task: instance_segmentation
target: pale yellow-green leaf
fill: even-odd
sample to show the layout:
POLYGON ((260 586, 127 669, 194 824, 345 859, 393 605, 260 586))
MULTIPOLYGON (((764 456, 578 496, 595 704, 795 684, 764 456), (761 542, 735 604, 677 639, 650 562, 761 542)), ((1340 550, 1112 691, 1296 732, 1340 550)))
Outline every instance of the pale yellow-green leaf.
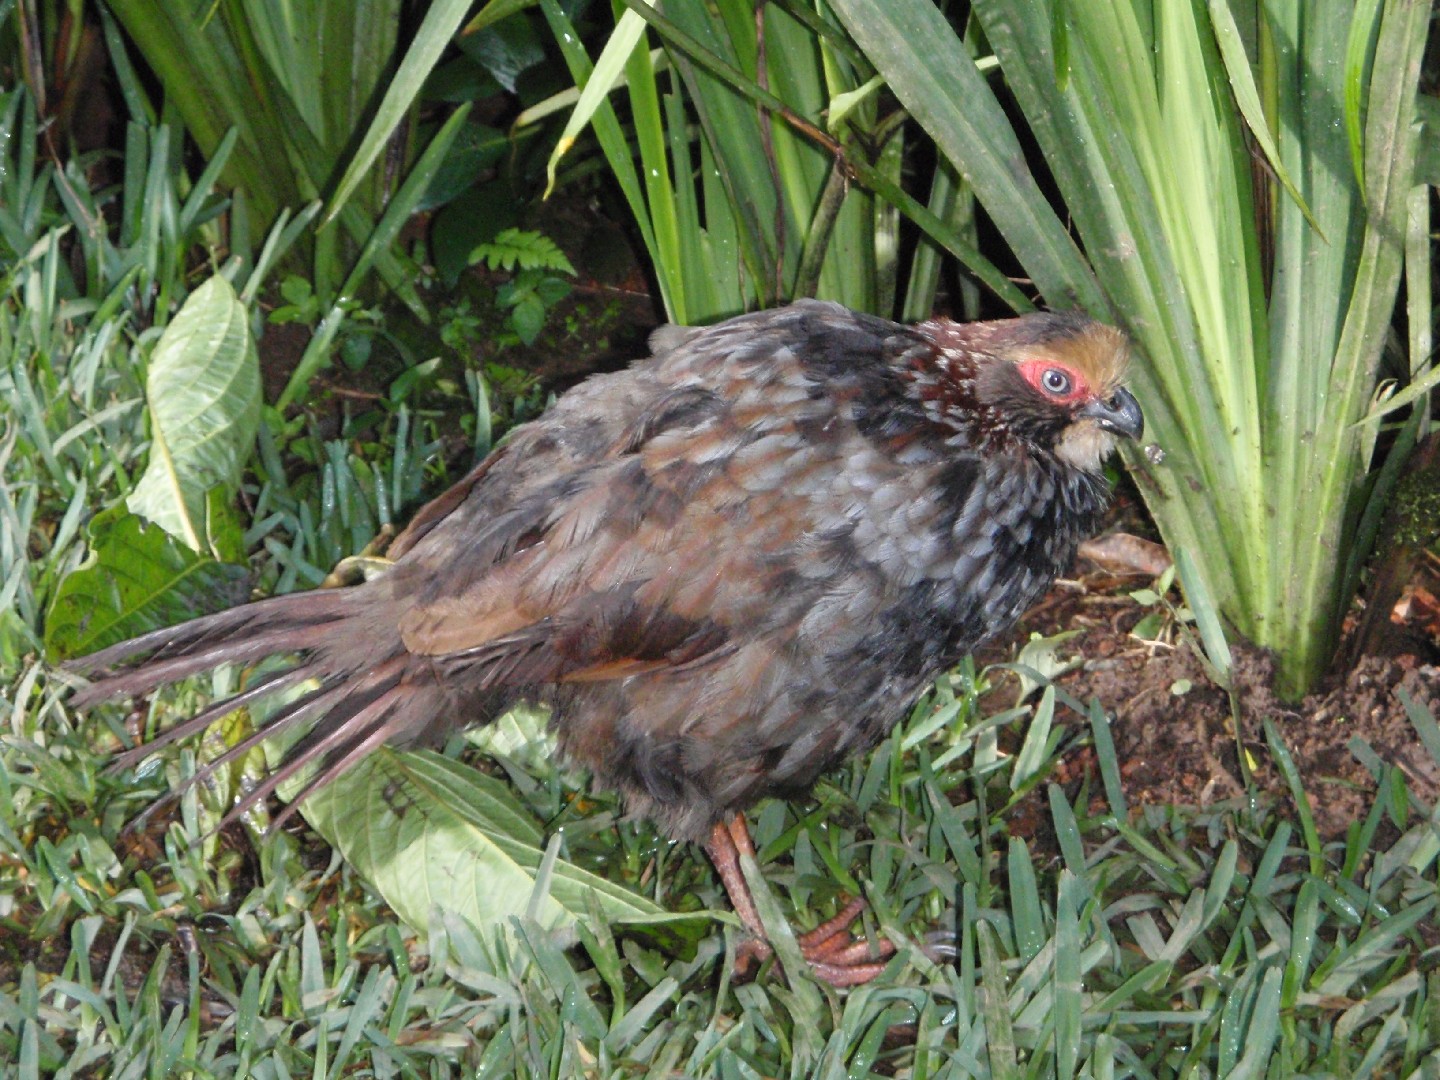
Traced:
POLYGON ((261 394, 258 360, 246 312, 229 283, 217 274, 193 292, 163 332, 150 358, 146 389, 152 443, 147 468, 126 502, 132 511, 156 523, 198 552, 207 549, 206 496, 215 487, 235 488, 251 450, 260 414, 261 394))
POLYGON ((304 816, 378 889, 389 905, 410 925, 425 930, 436 906, 461 915, 482 930, 498 933, 515 916, 531 916, 547 928, 563 928, 586 916, 592 895, 611 921, 655 927, 652 933, 687 938, 709 916, 673 916, 645 897, 560 859, 545 867, 547 845, 541 826, 503 782, 435 753, 379 750, 305 800, 304 816), (543 868, 549 871, 546 895, 537 897, 536 884, 543 868))

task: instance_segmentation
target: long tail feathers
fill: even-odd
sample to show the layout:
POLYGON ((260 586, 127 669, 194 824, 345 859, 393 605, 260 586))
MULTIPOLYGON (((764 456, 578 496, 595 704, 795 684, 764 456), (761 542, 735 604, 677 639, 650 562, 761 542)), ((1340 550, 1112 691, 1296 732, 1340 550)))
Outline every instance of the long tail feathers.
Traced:
POLYGON ((393 653, 367 670, 342 670, 327 656, 326 642, 355 611, 346 590, 327 590, 275 598, 201 618, 117 644, 67 664, 66 669, 95 679, 71 698, 78 708, 118 696, 148 693, 164 685, 232 662, 249 663, 280 654, 299 654, 293 666, 267 674, 245 689, 113 759, 111 769, 129 768, 159 748, 198 733, 228 713, 317 678, 320 685, 281 707, 262 727, 197 770, 183 786, 160 799, 142 814, 139 822, 242 757, 267 738, 308 722, 310 727, 289 750, 283 764, 239 800, 220 823, 224 827, 307 767, 318 769, 275 822, 281 825, 307 796, 387 741, 400 741, 429 727, 444 703, 440 690, 407 679, 412 659, 406 652, 393 653))
POLYGON ((268 599, 144 634, 67 663, 65 669, 84 676, 100 673, 92 684, 71 698, 77 709, 117 696, 141 694, 230 662, 249 663, 273 655, 312 648, 323 625, 345 618, 351 601, 345 590, 319 590, 268 599))
POLYGON ((307 668, 301 666, 275 672, 257 680, 243 691, 216 702, 193 717, 164 731, 149 741, 116 756, 109 765, 112 771, 132 767, 158 749, 204 731, 212 724, 237 709, 246 707, 266 697, 304 681, 313 675, 307 668))
MULTIPOLYGON (((314 764, 320 768, 275 820, 276 827, 283 824, 309 795, 324 786, 362 758, 405 730, 391 723, 403 699, 400 690, 404 663, 398 658, 365 677, 361 685, 342 684, 317 690, 314 701, 294 703, 303 706, 290 715, 281 712, 266 728, 244 741, 254 746, 282 726, 287 728, 324 709, 324 714, 289 751, 284 762, 251 791, 247 792, 221 822, 222 827, 265 799, 302 770, 314 764)), ((242 744, 227 751, 225 757, 237 757, 251 748, 242 744)))

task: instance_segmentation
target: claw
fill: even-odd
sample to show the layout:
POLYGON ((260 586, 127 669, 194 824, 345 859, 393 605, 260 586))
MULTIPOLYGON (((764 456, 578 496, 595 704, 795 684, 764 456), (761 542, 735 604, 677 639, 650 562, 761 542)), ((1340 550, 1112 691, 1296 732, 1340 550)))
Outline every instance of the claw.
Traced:
MULTIPOLYGON (((874 942, 851 935, 848 929, 866 907, 864 899, 855 898, 834 916, 812 930, 796 937, 801 953, 818 979, 840 988, 864 984, 879 975, 896 950, 893 944, 885 940, 874 942)), ((743 943, 737 951, 734 972, 737 977, 745 977, 752 967, 770 956, 774 950, 768 941, 752 895, 741 871, 739 860, 742 853, 754 856, 753 843, 743 817, 738 816, 729 822, 717 825, 706 848, 725 887, 737 915, 754 936, 743 943)))

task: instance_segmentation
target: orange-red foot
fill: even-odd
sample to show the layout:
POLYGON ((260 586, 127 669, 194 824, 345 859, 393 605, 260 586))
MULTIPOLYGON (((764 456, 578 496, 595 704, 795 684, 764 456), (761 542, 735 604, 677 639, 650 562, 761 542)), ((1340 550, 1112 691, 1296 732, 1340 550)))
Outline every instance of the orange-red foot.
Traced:
MULTIPOLYGON (((864 938, 853 936, 848 929, 866 906, 864 899, 857 898, 852 900, 836 915, 811 931, 796 937, 801 953, 818 979, 837 987, 851 987, 869 982, 880 974, 895 951, 894 945, 886 939, 873 943, 864 938)), ((742 946, 737 956, 736 970, 739 975, 754 961, 764 960, 772 951, 770 944, 762 938, 752 938, 742 946)))
MULTIPOLYGON (((849 987, 863 984, 875 978, 885 967, 885 962, 896 950, 889 941, 876 942, 873 950, 870 941, 849 934, 849 927, 866 907, 864 899, 856 898, 832 918, 797 938, 801 953, 818 979, 837 987, 849 987)), ((754 856, 753 843, 743 817, 737 815, 733 820, 716 826, 706 848, 727 891, 737 915, 754 936, 741 945, 736 955, 735 974, 742 977, 757 963, 770 956, 773 950, 768 941, 754 901, 740 868, 739 859, 742 853, 754 856)))

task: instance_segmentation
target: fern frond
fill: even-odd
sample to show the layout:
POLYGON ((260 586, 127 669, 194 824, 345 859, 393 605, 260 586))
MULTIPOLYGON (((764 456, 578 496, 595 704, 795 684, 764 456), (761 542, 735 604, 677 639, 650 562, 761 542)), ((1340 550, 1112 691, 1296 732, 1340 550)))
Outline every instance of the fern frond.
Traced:
POLYGON ((471 253, 470 264, 484 261, 490 270, 531 270, 560 271, 573 276, 576 272, 567 257, 549 237, 535 231, 508 228, 499 233, 492 241, 478 245, 471 253))

